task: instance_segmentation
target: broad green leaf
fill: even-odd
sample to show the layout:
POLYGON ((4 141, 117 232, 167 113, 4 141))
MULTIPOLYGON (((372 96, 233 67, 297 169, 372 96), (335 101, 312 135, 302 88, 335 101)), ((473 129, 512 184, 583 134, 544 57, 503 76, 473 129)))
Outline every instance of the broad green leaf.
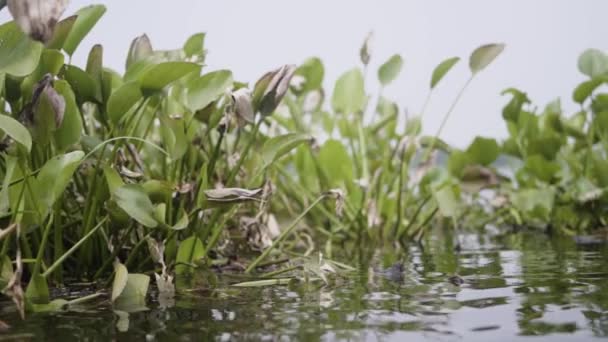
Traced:
POLYGON ((150 280, 150 276, 143 274, 128 274, 126 284, 118 297, 114 300, 113 306, 118 309, 129 312, 132 311, 138 311, 145 307, 147 294, 150 280))
POLYGON ((187 96, 188 102, 187 107, 193 112, 203 109, 216 100, 225 93, 225 91, 231 88, 233 81, 232 76, 232 72, 228 70, 221 70, 212 72, 206 74, 189 82, 188 87, 188 92, 187 96))
POLYGON ((439 208, 439 210, 444 217, 456 218, 460 215, 462 208, 462 201, 460 197, 460 192, 458 186, 450 184, 447 184, 438 189, 434 192, 434 196, 439 208))
POLYGON ((602 83, 607 81, 608 77, 606 78, 594 78, 590 80, 585 81, 579 84, 575 89, 572 97, 575 102, 582 104, 592 94, 594 90, 598 88, 602 83))
POLYGON ((537 189, 523 189, 519 190, 510 196, 510 200, 514 207, 530 217, 544 220, 548 220, 549 216, 553 209, 555 197, 555 190, 552 188, 541 188, 537 189))
POLYGON ((56 80, 54 83, 55 90, 65 99, 65 111, 62 123, 61 125, 54 133, 55 144, 58 150, 64 151, 69 147, 79 142, 81 138, 83 127, 82 119, 75 98, 75 96, 69 84, 63 80, 56 80))
POLYGON ((453 149, 449 157, 447 166, 450 173, 456 177, 460 178, 462 175, 464 170, 467 165, 471 164, 471 161, 469 157, 468 153, 459 150, 453 149))
POLYGON ((177 160, 183 157, 187 150, 188 146, 188 141, 186 137, 186 129, 184 119, 181 117, 169 117, 166 115, 160 115, 161 127, 161 135, 166 148, 170 155, 172 160, 177 160))
POLYGON ((11 260, 7 255, 5 255, 0 258, 0 289, 4 289, 9 282, 13 276, 13 268, 11 260))
POLYGON ((47 282, 45 278, 40 274, 33 274, 29 282, 25 293, 25 297, 30 301, 35 304, 45 304, 49 303, 50 299, 49 290, 47 282))
POLYGON ((90 5, 80 9, 74 14, 78 16, 71 29, 63 44, 63 49, 71 56, 84 38, 90 31, 105 12, 107 8, 103 5, 90 5))
POLYGON ((183 209, 179 210, 180 216, 178 220, 178 221, 173 224, 174 225, 170 227, 172 230, 182 230, 187 228, 189 224, 189 222, 188 213, 183 209))
POLYGON ((500 95, 504 95, 508 94, 513 96, 512 97, 508 104, 503 108, 502 116, 506 120, 511 121, 516 123, 519 121, 519 117, 524 105, 529 104, 530 100, 528 99, 527 94, 517 89, 513 88, 510 88, 503 91, 500 95))
POLYGON ((486 68, 489 64, 493 62, 496 57, 501 54, 505 47, 505 44, 490 44, 481 46, 474 51, 471 55, 469 61, 469 66, 472 73, 475 74, 486 68))
POLYGON ((44 304, 33 304, 32 307, 33 312, 38 313, 51 313, 63 311, 67 309, 69 304, 68 300, 62 299, 56 299, 44 304))
POLYGON ((608 55, 601 51, 596 49, 589 49, 584 52, 580 55, 578 62, 578 67, 580 72, 592 78, 608 74, 608 55))
POLYGON ((203 244, 199 238, 195 236, 192 236, 180 242, 177 253, 176 260, 176 265, 175 269, 176 275, 182 275, 188 273, 192 268, 191 264, 205 256, 203 244))
POLYGON ((122 79, 122 76, 116 72, 108 68, 104 68, 102 75, 102 94, 103 100, 102 102, 106 104, 106 107, 111 94, 125 83, 122 79))
POLYGON ((26 76, 34 71, 38 65, 43 47, 41 43, 32 40, 22 32, 18 26, 13 21, 0 25, 0 40, 1 44, 0 55, 0 73, 4 73, 18 77, 26 76))
POLYGON ((486 166, 490 164, 496 160, 500 151, 499 146, 495 139, 479 137, 476 137, 468 148, 466 152, 469 158, 473 163, 480 164, 486 166))
POLYGON ((303 93, 321 88, 324 77, 324 67, 322 62, 319 58, 315 57, 311 57, 303 62, 297 69, 294 74, 304 78, 303 83, 296 90, 303 93))
POLYGON ((85 71, 73 65, 64 65, 64 78, 71 86, 75 94, 78 103, 83 103, 87 101, 101 102, 100 94, 97 82, 85 71))
POLYGON ((49 207, 53 205, 56 200, 61 196, 67 187, 71 179, 73 174, 76 170, 84 157, 84 152, 80 151, 75 151, 62 155, 58 155, 47 161, 38 174, 37 178, 39 185, 38 192, 40 197, 39 201, 49 207))
POLYGON ((113 196, 118 206, 126 212, 130 216, 138 222, 147 227, 153 228, 157 226, 158 223, 154 215, 154 207, 150 199, 141 186, 136 184, 127 184, 120 187, 114 191, 113 196))
POLYGON ((171 83, 191 73, 200 72, 201 67, 197 64, 188 62, 166 62, 157 64, 144 71, 140 78, 141 86, 143 92, 152 92, 159 91, 171 83))
POLYGON ((56 24, 55 29, 51 38, 47 43, 46 46, 49 49, 55 49, 60 50, 62 49, 67 38, 73 26, 77 19, 77 15, 73 15, 60 21, 56 24))
POLYGON ((111 94, 107 103, 107 111, 110 121, 115 125, 119 123, 124 118, 126 113, 139 101, 142 99, 143 95, 138 84, 135 82, 126 82, 111 94))
POLYGON ((401 56, 396 54, 391 57, 383 64, 380 67, 378 71, 378 78, 381 84, 384 86, 388 85, 396 79, 401 71, 403 64, 403 60, 401 56))
POLYGON ((107 185, 110 193, 114 193, 117 189, 124 185, 124 183, 122 179, 116 170, 112 167, 108 165, 103 166, 103 170, 107 185))
POLYGON ((561 169, 558 163, 546 159, 540 155, 531 155, 526 158, 524 166, 526 170, 534 175, 539 179, 545 182, 550 183, 561 169))
POLYGON ((346 114, 361 113, 364 109, 367 101, 365 93, 363 74, 359 68, 355 68, 341 75, 337 82, 336 82, 332 98, 332 105, 335 112, 346 114))
POLYGON ((111 300, 114 303, 124 290, 127 284, 129 274, 127 268, 121 262, 116 262, 114 268, 114 279, 112 287, 111 300))
POLYGON ((294 133, 288 133, 288 134, 277 136, 267 140, 262 147, 262 157, 264 161, 264 167, 268 167, 283 156, 290 152, 302 143, 310 142, 312 139, 311 135, 294 133))
POLYGON ((343 181, 351 182, 354 178, 353 163, 345 147, 340 141, 334 140, 327 140, 323 145, 320 150, 317 158, 321 169, 324 170, 326 175, 331 182, 331 187, 339 187, 343 181))
POLYGON ((204 55, 204 43, 206 35, 205 33, 196 33, 188 38, 183 47, 183 49, 187 57, 200 56, 204 55))
POLYGON ((89 53, 86 66, 86 72, 89 74, 96 85, 96 91, 95 98, 102 102, 102 86, 103 63, 103 48, 100 44, 95 44, 92 48, 89 53))
POLYGON ((434 89, 436 86, 451 69, 454 65, 460 61, 460 57, 453 57, 445 60, 440 63, 433 71, 430 86, 431 89, 434 89))
POLYGON ((29 132, 21 123, 9 116, 0 114, 0 129, 4 131, 4 133, 8 135, 13 139, 20 144, 25 147, 28 152, 31 150, 32 142, 31 136, 29 132))

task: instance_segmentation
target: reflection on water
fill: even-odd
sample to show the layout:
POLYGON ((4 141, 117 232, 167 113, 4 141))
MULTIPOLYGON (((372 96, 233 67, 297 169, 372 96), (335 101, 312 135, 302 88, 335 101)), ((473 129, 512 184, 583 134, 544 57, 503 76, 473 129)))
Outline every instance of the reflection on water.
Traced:
POLYGON ((176 298, 174 307, 160 310, 158 303, 150 303, 148 311, 117 315, 104 305, 94 311, 31 315, 25 322, 21 322, 9 302, 0 302, 0 319, 12 326, 8 334, 0 335, 0 339, 76 338, 83 341, 104 338, 163 340, 245 339, 258 340, 330 340, 341 339, 357 341, 393 340, 398 341, 408 338, 444 341, 459 340, 509 340, 526 339, 535 335, 546 335, 552 340, 586 340, 593 338, 608 337, 608 247, 578 247, 569 239, 549 239, 541 235, 519 234, 490 242, 461 238, 462 250, 456 253, 451 239, 435 241, 423 249, 415 245, 406 251, 387 250, 342 256, 361 271, 347 279, 336 279, 330 286, 316 283, 248 289, 237 289, 225 286, 214 292, 176 298), (403 277, 393 277, 390 272, 378 272, 398 261, 402 261, 403 277))

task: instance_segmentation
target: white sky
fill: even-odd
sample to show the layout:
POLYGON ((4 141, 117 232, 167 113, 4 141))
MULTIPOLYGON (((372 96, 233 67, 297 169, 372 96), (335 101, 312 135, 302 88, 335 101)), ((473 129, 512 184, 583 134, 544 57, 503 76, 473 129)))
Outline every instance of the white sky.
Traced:
MULTIPOLYGON (((143 33, 148 33, 155 48, 167 49, 180 47, 189 35, 198 32, 207 32, 208 69, 231 68, 238 80, 253 82, 266 71, 287 63, 299 63, 310 56, 321 56, 326 66, 326 88, 331 91, 335 78, 359 63, 358 50, 367 32, 373 30, 375 34, 370 76, 376 76, 376 67, 394 53, 401 53, 405 60, 405 66, 400 78, 386 89, 385 93, 414 114, 420 109, 427 93, 429 79, 434 66, 446 57, 459 56, 465 58, 440 85, 425 117, 425 132, 434 133, 445 111, 468 76, 467 58, 473 48, 485 43, 502 42, 508 44, 505 52, 476 79, 451 117, 442 136, 449 142, 464 146, 476 135, 504 137, 506 131, 501 120, 501 108, 507 100, 499 95, 502 90, 513 86, 523 89, 541 107, 559 95, 569 113, 578 109, 571 101, 571 91, 583 78, 576 69, 577 56, 586 48, 592 47, 608 51, 608 27, 605 22, 608 11, 608 0, 512 0, 508 1, 484 0, 313 0, 301 1, 271 0, 224 0, 220 1, 166 0, 85 1, 73 0, 65 15, 69 15, 82 6, 92 3, 104 3, 109 10, 79 48, 74 57, 75 64, 84 65, 89 48, 97 42, 103 45, 106 65, 122 72, 125 58, 131 39, 143 33)), ((377 93, 377 83, 368 84, 368 92, 377 93)), ((7 20, 8 14, 5 9, 0 15, 1 22, 7 20)))

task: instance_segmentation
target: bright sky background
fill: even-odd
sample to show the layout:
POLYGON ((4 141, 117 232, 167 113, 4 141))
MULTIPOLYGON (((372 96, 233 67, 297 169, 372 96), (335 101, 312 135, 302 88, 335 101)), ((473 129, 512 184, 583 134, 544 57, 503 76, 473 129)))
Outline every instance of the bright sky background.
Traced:
MULTIPOLYGON (((374 30, 373 54, 368 92, 377 93, 376 68, 394 53, 401 53, 405 60, 405 66, 400 78, 386 89, 385 93, 414 114, 419 111, 426 96, 431 73, 435 65, 446 57, 459 56, 465 59, 440 85, 425 116, 425 132, 434 133, 445 111, 468 76, 467 58, 473 49, 484 43, 501 42, 508 44, 505 52, 475 80, 449 120, 442 137, 452 144, 465 145, 476 135, 505 137, 506 131, 501 119, 501 108, 508 99, 500 96, 500 92, 509 87, 520 87, 541 107, 559 95, 568 113, 573 113, 577 108, 571 101, 571 90, 583 79, 576 67, 577 57, 584 49, 592 47, 608 51, 608 29, 605 23, 608 1, 602 0, 399 0, 318 0, 296 1, 274 0, 224 0, 220 1, 166 0, 89 1, 73 0, 65 14, 69 15, 82 6, 93 3, 104 3, 108 7, 105 15, 79 48, 74 58, 76 64, 84 65, 89 48, 97 42, 103 45, 106 65, 121 72, 131 39, 143 33, 148 33, 155 48, 167 49, 180 47, 189 35, 198 32, 207 32, 208 70, 230 68, 239 80, 253 82, 266 71, 287 63, 298 64, 310 56, 321 56, 326 66, 326 88, 331 90, 339 74, 359 64, 358 51, 368 31, 374 30)), ((1 22, 8 19, 8 11, 4 10, 0 15, 1 22)))

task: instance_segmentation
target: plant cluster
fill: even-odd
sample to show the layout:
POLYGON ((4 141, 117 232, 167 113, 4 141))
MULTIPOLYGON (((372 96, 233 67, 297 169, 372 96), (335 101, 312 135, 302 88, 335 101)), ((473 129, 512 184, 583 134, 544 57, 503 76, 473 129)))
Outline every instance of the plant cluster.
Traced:
MULTIPOLYGON (((129 49, 123 76, 103 65, 103 46, 93 45, 84 68, 71 64, 70 57, 106 10, 102 5, 89 6, 58 22, 63 9, 48 12, 55 17, 52 27, 32 25, 16 1, 7 3, 16 20, 0 25, 0 123, 2 150, 0 161, 0 218, 4 228, 0 232, 0 288, 13 299, 22 312, 28 307, 40 310, 64 308, 75 301, 50 300, 49 285, 79 280, 113 281, 111 299, 116 307, 130 308, 143 305, 152 272, 161 294, 192 288, 191 275, 211 267, 231 267, 259 275, 269 264, 308 257, 307 263, 266 274, 264 284, 278 284, 287 280, 274 276, 297 268, 325 281, 324 273, 349 267, 323 258, 310 258, 312 251, 321 251, 331 259, 333 246, 346 241, 408 241, 421 238, 433 227, 482 227, 487 224, 555 226, 569 233, 605 225, 606 207, 608 128, 608 95, 596 93, 607 80, 608 57, 592 49, 581 56, 580 69, 591 78, 576 89, 574 97, 582 111, 566 119, 557 101, 538 114, 522 91, 507 90, 513 97, 502 112, 511 136, 502 143, 486 137, 476 137, 466 150, 454 149, 439 138, 441 130, 470 81, 503 51, 503 44, 483 45, 468 58, 471 74, 434 136, 421 136, 422 116, 407 117, 397 104, 381 95, 370 96, 364 82, 371 56, 367 41, 361 49, 362 66, 346 72, 337 81, 327 106, 323 88, 324 68, 320 58, 310 58, 299 66, 286 65, 263 75, 255 84, 238 82, 229 70, 205 71, 204 33, 194 34, 178 50, 155 50, 146 34, 136 38, 129 49), (516 165, 514 174, 505 173, 505 165, 516 165), (29 279, 23 292, 21 280, 29 279)), ((395 54, 377 72, 381 87, 387 86, 400 74, 404 61, 395 54)), ((431 75, 429 98, 442 79, 461 59, 455 56, 440 63, 431 75)))

